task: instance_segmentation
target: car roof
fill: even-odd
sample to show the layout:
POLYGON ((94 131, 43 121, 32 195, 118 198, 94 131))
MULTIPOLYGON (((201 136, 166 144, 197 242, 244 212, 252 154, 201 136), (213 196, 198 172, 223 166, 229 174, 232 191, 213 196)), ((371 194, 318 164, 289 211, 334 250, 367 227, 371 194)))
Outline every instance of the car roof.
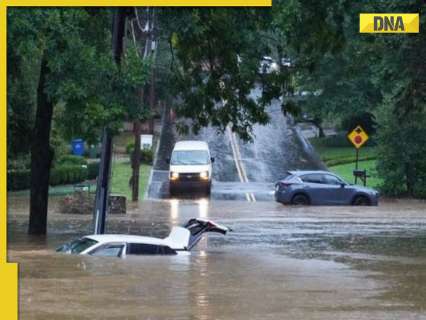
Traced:
POLYGON ((184 249, 188 242, 190 236, 190 232, 186 228, 174 226, 172 229, 168 237, 162 239, 146 236, 133 235, 123 234, 96 234, 84 236, 83 238, 91 239, 97 241, 98 244, 102 244, 118 242, 150 244, 155 245, 169 246, 174 249, 184 249))
POLYGON ((163 244, 164 240, 162 239, 143 236, 132 235, 120 234, 97 234, 93 235, 87 235, 82 238, 86 238, 94 240, 100 243, 120 242, 135 243, 159 244, 163 244))
POLYGON ((298 170, 294 171, 288 171, 289 174, 297 176, 300 176, 308 174, 327 174, 336 175, 331 172, 323 170, 298 170))
POLYGON ((186 141, 182 141, 176 142, 175 147, 174 145, 174 150, 208 150, 208 146, 207 142, 203 141, 195 140, 188 140, 186 141))

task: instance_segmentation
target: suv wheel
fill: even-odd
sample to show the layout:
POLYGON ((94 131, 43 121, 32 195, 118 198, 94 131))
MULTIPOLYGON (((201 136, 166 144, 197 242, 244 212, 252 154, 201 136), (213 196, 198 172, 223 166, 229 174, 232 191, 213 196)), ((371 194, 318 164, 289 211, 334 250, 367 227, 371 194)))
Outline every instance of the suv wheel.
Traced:
POLYGON ((296 194, 292 199, 291 203, 294 205, 309 205, 309 199, 306 195, 302 194, 296 194))
POLYGON ((366 206, 370 205, 370 200, 365 196, 356 196, 353 201, 352 204, 356 206, 366 206))

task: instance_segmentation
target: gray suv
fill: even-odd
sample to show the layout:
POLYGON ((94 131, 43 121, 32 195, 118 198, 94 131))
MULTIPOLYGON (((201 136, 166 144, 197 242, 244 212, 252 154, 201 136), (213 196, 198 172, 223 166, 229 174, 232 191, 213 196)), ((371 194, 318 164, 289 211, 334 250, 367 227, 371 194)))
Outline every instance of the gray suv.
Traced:
POLYGON ((379 193, 373 189, 356 185, 350 185, 338 176, 332 173, 325 171, 289 171, 288 176, 276 183, 275 188, 275 197, 276 201, 286 204, 303 205, 378 205, 379 193))

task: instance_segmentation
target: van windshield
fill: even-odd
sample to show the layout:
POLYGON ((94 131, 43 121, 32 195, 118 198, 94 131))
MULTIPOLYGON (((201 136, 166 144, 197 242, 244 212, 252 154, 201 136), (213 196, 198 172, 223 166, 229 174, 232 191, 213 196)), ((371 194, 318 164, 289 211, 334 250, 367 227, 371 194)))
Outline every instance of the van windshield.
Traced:
POLYGON ((209 163, 210 161, 208 152, 204 150, 177 150, 172 153, 172 155, 170 163, 173 165, 204 165, 209 163))

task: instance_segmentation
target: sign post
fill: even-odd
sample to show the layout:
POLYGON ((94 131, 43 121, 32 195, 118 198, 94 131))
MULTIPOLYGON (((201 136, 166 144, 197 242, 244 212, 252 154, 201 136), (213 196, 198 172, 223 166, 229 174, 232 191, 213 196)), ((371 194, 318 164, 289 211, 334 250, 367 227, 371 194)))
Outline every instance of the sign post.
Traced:
MULTIPOLYGON (((354 173, 355 179, 354 183, 356 184, 357 182, 358 174, 359 150, 365 143, 366 143, 369 138, 369 136, 368 135, 360 125, 359 125, 351 131, 347 136, 348 138, 354 146, 356 150, 356 158, 355 169, 354 173)), ((366 176, 363 180, 365 186, 366 181, 365 180, 366 176)))

